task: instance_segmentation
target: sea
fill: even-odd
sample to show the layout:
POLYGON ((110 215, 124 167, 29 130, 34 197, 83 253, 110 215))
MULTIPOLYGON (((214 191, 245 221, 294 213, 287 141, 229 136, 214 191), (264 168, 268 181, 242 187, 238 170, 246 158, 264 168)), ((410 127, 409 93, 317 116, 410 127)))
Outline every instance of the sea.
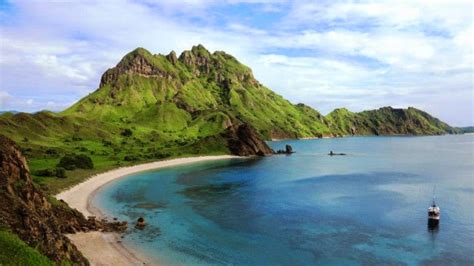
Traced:
POLYGON ((474 135, 351 137, 326 139, 273 141, 268 143, 274 150, 283 149, 287 143, 292 146, 295 153, 291 155, 278 155, 260 158, 232 159, 197 163, 139 173, 120 179, 101 188, 91 202, 111 218, 115 217, 129 222, 130 226, 123 239, 123 243, 145 255, 153 261, 165 265, 425 265, 474 265, 474 135), (439 227, 428 227, 427 210, 434 199, 442 211, 439 227), (143 230, 135 229, 134 225, 138 217, 144 217, 148 225, 143 230), (328 156, 329 151, 347 154, 344 156, 328 156))

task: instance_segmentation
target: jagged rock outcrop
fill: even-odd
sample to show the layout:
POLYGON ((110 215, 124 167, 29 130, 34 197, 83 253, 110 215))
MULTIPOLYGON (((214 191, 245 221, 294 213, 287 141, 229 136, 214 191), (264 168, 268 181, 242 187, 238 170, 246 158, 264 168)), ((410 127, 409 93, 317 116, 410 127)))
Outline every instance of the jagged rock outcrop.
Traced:
POLYGON ((29 245, 36 248, 43 254, 56 262, 69 261, 77 265, 88 265, 88 261, 77 249, 64 234, 90 230, 121 231, 126 230, 126 224, 120 222, 110 223, 85 218, 81 213, 68 207, 65 203, 58 201, 51 201, 46 198, 40 189, 38 189, 32 181, 26 161, 17 145, 9 139, 0 135, 0 225, 8 228, 29 245))
POLYGON ((242 156, 258 155, 260 156, 269 155, 273 153, 272 149, 260 138, 252 127, 247 124, 243 124, 239 125, 234 125, 228 128, 223 134, 227 141, 228 147, 232 154, 242 156))
POLYGON ((174 66, 177 63, 178 59, 176 54, 175 51, 171 51, 166 57, 174 66))
MULTIPOLYGON (((137 48, 126 56, 118 63, 116 67, 108 69, 101 77, 100 86, 102 86, 109 83, 113 84, 119 79, 120 75, 126 74, 130 74, 139 75, 145 77, 149 77, 162 78, 166 77, 168 73, 156 66, 153 62, 153 55, 146 50, 142 48, 137 48)), ((170 60, 173 60, 173 56, 171 52, 170 56, 170 60)))

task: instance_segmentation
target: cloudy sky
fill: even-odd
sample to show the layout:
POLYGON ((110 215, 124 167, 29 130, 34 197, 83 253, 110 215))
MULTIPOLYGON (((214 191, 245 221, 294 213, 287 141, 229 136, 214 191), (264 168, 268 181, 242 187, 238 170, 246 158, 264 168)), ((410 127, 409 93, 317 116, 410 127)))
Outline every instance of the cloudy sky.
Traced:
POLYGON ((242 62, 252 68, 257 79, 265 85, 295 103, 303 102, 314 107, 325 114, 338 107, 346 107, 355 112, 390 105, 396 107, 414 106, 423 109, 455 126, 474 125, 473 42, 474 37, 473 6, 469 0, 391 1, 318 1, 250 0, 124 1, 120 0, 88 1, 8 1, 0 0, 0 110, 38 111, 42 109, 61 110, 97 88, 101 74, 118 62, 123 55, 137 47, 143 47, 154 53, 168 54, 172 49, 179 53, 201 42, 210 51, 223 50, 234 55, 242 62))

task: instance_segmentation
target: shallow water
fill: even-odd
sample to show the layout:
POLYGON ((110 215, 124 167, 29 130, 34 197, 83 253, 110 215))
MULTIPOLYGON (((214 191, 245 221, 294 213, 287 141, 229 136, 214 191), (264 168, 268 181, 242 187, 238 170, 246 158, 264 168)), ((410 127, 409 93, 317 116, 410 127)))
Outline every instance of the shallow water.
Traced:
POLYGON ((257 159, 236 159, 201 163, 140 173, 104 186, 93 201, 109 215, 132 223, 142 215, 150 224, 142 231, 131 228, 125 237, 124 242, 137 248, 155 260, 167 264, 207 264, 296 265, 319 264, 331 265, 400 264, 474 265, 474 135, 426 137, 363 137, 269 142, 274 149, 283 148, 285 144, 291 144, 297 153, 290 156, 281 155, 257 159), (441 222, 437 231, 427 229, 427 208, 431 203, 434 186, 437 201, 441 209, 441 222), (330 150, 347 153, 347 156, 326 156, 330 150))

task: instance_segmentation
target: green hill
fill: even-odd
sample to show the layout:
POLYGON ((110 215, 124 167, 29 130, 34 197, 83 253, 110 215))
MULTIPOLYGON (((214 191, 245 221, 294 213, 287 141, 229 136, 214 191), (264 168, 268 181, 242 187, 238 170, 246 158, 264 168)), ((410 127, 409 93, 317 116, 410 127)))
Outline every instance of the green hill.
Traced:
POLYGON ((456 128, 459 132, 463 134, 468 133, 474 133, 474 126, 471 126, 467 127, 460 127, 456 128))
POLYGON ((425 112, 412 107, 405 109, 397 109, 389 107, 384 107, 377 110, 364 111, 359 113, 353 113, 344 108, 336 109, 325 117, 333 124, 335 130, 345 135, 433 135, 457 133, 459 131, 425 112))
MULTIPOLYGON (((295 105, 258 82, 254 77, 250 68, 242 64, 234 57, 221 51, 211 53, 200 44, 178 56, 173 52, 167 55, 153 54, 142 48, 138 48, 123 57, 117 65, 104 73, 101 78, 99 88, 61 113, 41 112, 35 114, 11 113, 0 115, 0 132, 19 143, 28 159, 34 174, 41 170, 55 168, 62 156, 69 153, 80 153, 91 157, 95 169, 67 171, 68 178, 62 179, 36 176, 36 181, 43 183, 53 192, 80 181, 87 175, 119 166, 171 157, 189 156, 200 154, 243 154, 270 153, 269 148, 260 139, 317 137, 351 135, 430 134, 443 134, 456 132, 453 128, 423 112, 414 108, 402 109, 382 108, 378 110, 353 113, 345 109, 336 109, 325 117, 312 108, 303 104, 295 105), (244 140, 251 137, 252 141, 244 140)), ((42 171, 43 175, 53 171, 42 171)))
POLYGON ((152 130, 182 131, 183 136, 205 136, 214 135, 225 129, 231 122, 236 120, 250 124, 265 138, 306 137, 332 134, 323 117, 313 109, 294 105, 259 83, 254 77, 250 68, 241 64, 234 57, 223 52, 211 53, 199 44, 189 51, 185 51, 177 58, 174 52, 167 55, 153 55, 143 48, 139 48, 126 55, 115 67, 106 71, 102 77, 99 89, 66 110, 61 114, 104 120, 120 125, 126 122, 133 123, 142 133, 152 130), (315 115, 324 119, 314 119, 315 115))

